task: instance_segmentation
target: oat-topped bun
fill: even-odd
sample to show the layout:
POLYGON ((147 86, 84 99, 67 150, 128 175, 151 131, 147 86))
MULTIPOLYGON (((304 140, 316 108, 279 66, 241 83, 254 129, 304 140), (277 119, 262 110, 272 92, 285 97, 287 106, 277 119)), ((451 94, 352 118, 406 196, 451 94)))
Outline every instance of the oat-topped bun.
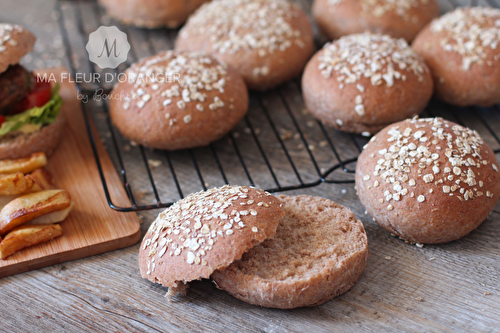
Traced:
POLYGON ((106 9, 109 16, 118 20, 125 24, 141 27, 150 28, 157 28, 161 27, 176 28, 186 21, 189 15, 201 5, 208 0, 149 0, 145 1, 141 0, 98 0, 106 9))
POLYGON ((385 229, 409 241, 421 243, 443 243, 456 240, 468 234, 482 223, 492 211, 500 196, 500 178, 498 162, 493 151, 476 132, 440 118, 407 120, 391 125, 372 138, 358 159, 356 174, 356 186, 360 200, 373 218, 385 229))
POLYGON ((500 9, 481 7, 467 7, 457 9, 432 22, 418 35, 413 44, 413 48, 424 58, 432 72, 435 84, 436 96, 448 103, 461 106, 477 105, 482 106, 490 106, 500 102, 500 9))
POLYGON ((10 65, 14 65, 20 62, 21 58, 26 54, 32 51, 36 40, 35 36, 27 30, 20 26, 2 23, 0 23, 0 73, 4 73, 10 65))
POLYGON ((426 24, 439 15, 439 6, 435 0, 315 0, 313 4, 313 14, 320 28, 332 39, 337 39, 343 36, 355 33, 369 32, 386 34, 396 38, 403 38, 408 41, 412 41, 418 33, 426 24))
POLYGON ((340 130, 368 135, 374 134, 389 124, 421 113, 431 97, 433 89, 431 74, 423 61, 408 45, 404 39, 396 39, 383 35, 366 33, 346 36, 332 43, 327 44, 309 61, 302 78, 302 87, 306 105, 313 115, 326 124, 340 130))
POLYGON ((314 51, 313 35, 311 26, 306 15, 301 9, 285 0, 216 0, 204 5, 193 14, 180 32, 176 44, 176 49, 191 51, 204 51, 211 54, 239 71, 250 89, 263 90, 272 88, 299 75, 302 71, 306 63, 314 51))
POLYGON ((242 186, 225 186, 193 194, 178 202, 160 214, 150 227, 141 244, 139 256, 140 271, 143 277, 167 287, 178 287, 178 282, 186 283, 190 281, 209 277, 214 270, 224 268, 235 260, 240 259, 244 252, 275 234, 278 223, 284 214, 281 201, 264 191, 242 186))
POLYGON ((351 211, 327 199, 303 195, 299 196, 286 196, 282 195, 277 197, 284 202, 285 217, 281 219, 274 237, 251 249, 243 255, 241 260, 236 261, 225 269, 216 271, 212 274, 212 278, 220 287, 239 299, 252 304, 267 307, 287 309, 299 307, 319 305, 347 291, 356 283, 364 269, 368 255, 367 237, 362 224, 351 211))
POLYGON ((248 92, 243 80, 237 72, 207 54, 167 51, 141 61, 126 71, 127 80, 116 85, 112 94, 118 96, 126 96, 122 99, 117 98, 110 100, 110 114, 114 123, 124 136, 128 139, 146 146, 161 149, 173 150, 203 146, 220 138, 234 127, 246 114, 248 107, 248 92))

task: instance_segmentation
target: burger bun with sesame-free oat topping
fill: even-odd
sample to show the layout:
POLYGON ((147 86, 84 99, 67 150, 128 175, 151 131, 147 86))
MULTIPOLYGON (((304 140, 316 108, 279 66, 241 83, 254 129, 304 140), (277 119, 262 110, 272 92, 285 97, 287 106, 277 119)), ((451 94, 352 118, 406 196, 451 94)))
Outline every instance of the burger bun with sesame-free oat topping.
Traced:
POLYGON ((284 215, 281 201, 263 190, 241 186, 225 186, 192 194, 179 201, 160 214, 150 227, 143 240, 140 248, 139 261, 141 275, 151 281, 169 287, 169 295, 183 291, 183 286, 190 281, 209 278, 214 271, 225 267, 242 256, 249 249, 275 234, 279 221, 284 215))
POLYGON ((246 114, 248 107, 248 91, 242 78, 236 71, 206 54, 171 51, 166 51, 159 54, 142 60, 135 64, 125 72, 127 79, 117 84, 112 93, 126 96, 124 100, 116 99, 110 100, 110 115, 113 122, 123 135, 128 139, 145 146, 159 149, 174 150, 204 146, 220 138, 232 129, 246 114))
POLYGON ((312 7, 313 14, 320 28, 332 39, 336 39, 350 34, 368 32, 386 34, 395 38, 403 38, 408 41, 411 42, 422 28, 434 18, 439 15, 439 6, 435 0, 323 0, 315 0, 312 7))
POLYGON ((314 55, 307 65, 302 78, 303 94, 306 106, 313 115, 322 122, 339 130, 361 134, 368 136, 374 134, 389 124, 420 114, 425 108, 432 95, 433 85, 431 74, 425 63, 408 45, 404 39, 395 39, 385 35, 365 33, 346 36, 326 45, 314 55))
POLYGON ((167 297, 187 293, 187 282, 212 277, 217 286, 239 299, 252 304, 267 307, 286 309, 319 305, 347 291, 356 283, 364 269, 368 255, 367 237, 362 224, 350 210, 326 199, 309 196, 273 196, 264 191, 244 186, 225 186, 189 195, 160 214, 150 227, 141 244, 139 256, 139 265, 142 277, 169 288, 167 297))
POLYGON ((500 9, 484 7, 461 7, 440 17, 425 27, 417 37, 412 45, 415 51, 421 55, 429 66, 434 80, 436 97, 450 104, 461 106, 490 106, 500 103, 500 9))
POLYGON ((176 28, 186 21, 189 15, 201 5, 209 0, 149 0, 145 1, 141 0, 99 0, 100 4, 105 7, 109 16, 118 20, 125 24, 141 27, 150 28, 159 28, 161 27, 176 28))
POLYGON ((283 208, 286 214, 280 221, 275 235, 246 252, 241 259, 234 262, 226 268, 213 272, 212 277, 219 287, 239 299, 252 304, 266 307, 286 309, 308 306, 317 306, 347 291, 356 283, 364 269, 368 256, 367 237, 362 224, 351 211, 327 199, 305 195, 295 196, 280 195, 276 197, 285 203, 283 208))
POLYGON ((434 244, 448 242, 462 238, 478 227, 489 216, 500 196, 500 176, 498 162, 493 151, 477 132, 440 118, 421 119, 415 118, 390 125, 372 138, 358 158, 355 180, 359 198, 368 212, 383 228, 408 241, 424 244, 434 244))
POLYGON ((299 7, 285 0, 219 0, 207 3, 198 9, 189 19, 179 33, 175 46, 176 50, 193 51, 203 51, 211 54, 216 58, 232 67, 242 75, 249 89, 258 90, 267 90, 275 87, 284 82, 299 76, 315 48, 312 28, 307 16, 299 7))
POLYGON ((36 37, 32 33, 20 26, 2 23, 0 26, 0 73, 5 72, 9 66, 18 64, 26 54, 33 51, 33 48, 36 41, 36 37))

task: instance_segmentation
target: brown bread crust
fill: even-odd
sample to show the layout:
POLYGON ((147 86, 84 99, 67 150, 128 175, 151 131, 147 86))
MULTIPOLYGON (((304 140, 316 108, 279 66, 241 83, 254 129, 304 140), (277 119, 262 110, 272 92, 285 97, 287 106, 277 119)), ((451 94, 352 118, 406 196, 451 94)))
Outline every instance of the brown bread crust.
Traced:
POLYGON ((360 200, 368 212, 383 228, 404 239, 412 242, 432 244, 449 242, 463 237, 479 226, 492 211, 500 196, 500 178, 498 162, 491 148, 481 139, 477 133, 458 125, 440 118, 407 120, 391 125, 377 134, 365 148, 359 157, 356 170, 356 187, 360 200))
POLYGON ((138 79, 134 81, 142 84, 137 85, 128 81, 116 84, 112 96, 120 96, 110 101, 110 115, 114 124, 127 139, 146 146, 159 149, 174 150, 204 146, 220 138, 232 129, 244 116, 248 109, 248 91, 240 75, 234 70, 205 54, 170 51, 166 51, 157 55, 140 61, 125 72, 128 77, 134 75, 146 75, 154 70, 164 82, 153 82, 146 76, 146 80, 138 79), (198 86, 194 95, 186 80, 195 76, 202 88, 198 86), (169 79, 164 72, 171 69, 180 77, 181 83, 169 79))
POLYGON ((55 151, 64 132, 66 121, 62 112, 57 117, 55 123, 43 126, 40 131, 27 134, 20 134, 10 138, 4 138, 0 140, 0 159, 13 159, 25 157, 37 152, 44 152, 47 156, 51 156, 55 151))
POLYGON ((414 1, 415 5, 410 7, 406 10, 400 9, 401 15, 398 13, 397 9, 393 8, 386 10, 382 9, 388 5, 386 0, 380 0, 377 2, 371 1, 368 3, 378 3, 374 6, 372 5, 362 6, 361 3, 369 1, 363 0, 344 0, 333 5, 331 0, 315 0, 312 7, 313 15, 319 26, 331 39, 337 39, 343 36, 355 33, 362 33, 368 31, 375 33, 379 33, 386 34, 395 38, 403 38, 410 42, 413 40, 418 33, 426 24, 439 15, 439 6, 435 0, 423 1, 418 0, 414 1))
POLYGON ((223 268, 241 257, 245 251, 274 235, 280 219, 284 214, 281 201, 264 191, 253 188, 238 186, 225 186, 206 191, 192 194, 176 203, 160 214, 150 227, 141 244, 139 255, 139 265, 142 277, 167 287, 179 288, 179 284, 210 277, 214 270, 223 268))
POLYGON ((33 50, 36 38, 32 33, 20 26, 2 23, 0 26, 0 73, 3 73, 11 65, 19 63, 22 57, 33 50))
MULTIPOLYGON (((302 84, 303 94, 306 106, 315 117, 327 125, 343 131, 369 135, 373 135, 389 124, 420 114, 425 108, 432 95, 433 89, 433 81, 429 70, 423 61, 404 41, 392 39, 386 36, 369 34, 350 35, 327 45, 316 53, 307 65, 302 78, 302 84), (403 63, 407 68, 401 69, 398 63, 393 64, 395 69, 406 79, 393 79, 392 86, 381 77, 388 72, 388 64, 381 65, 380 69, 367 75, 361 74, 359 78, 353 82, 346 83, 350 76, 345 75, 344 68, 354 73, 353 66, 365 66, 368 70, 372 62, 368 59, 378 56, 373 52, 371 56, 360 56, 359 64, 353 65, 347 63, 361 54, 359 44, 372 45, 371 40, 376 40, 387 45, 398 45, 397 49, 399 53, 406 49, 408 57, 403 63), (341 54, 348 50, 352 53, 342 65, 339 59, 341 54), (362 101, 363 109, 362 113, 356 111, 357 97, 362 101), (325 75, 325 71, 328 67, 337 68, 332 70, 330 75, 325 75), (381 79, 374 84, 375 75, 379 75, 381 79), (331 54, 328 61, 322 59, 326 56, 327 52, 331 54), (414 72, 412 66, 421 70, 414 72)), ((379 48, 381 54, 386 52, 379 48)))
POLYGON ((176 28, 186 21, 189 15, 205 2, 209 0, 149 0, 145 1, 139 0, 98 0, 104 8, 105 7, 109 16, 118 20, 125 24, 141 27, 150 28, 159 28, 161 27, 176 28))
POLYGON ((243 77, 249 89, 262 91, 273 88, 284 82, 299 76, 308 60, 315 50, 312 28, 307 16, 300 8, 283 0, 225 0, 214 1, 204 5, 193 14, 181 30, 175 44, 176 50, 193 51, 203 51, 211 54, 216 58, 237 70, 243 77), (219 25, 221 18, 220 11, 235 10, 234 14, 245 20, 246 25, 233 27, 234 17, 224 17, 228 20, 223 25, 219 25), (257 15, 257 9, 249 11, 250 5, 255 5, 259 10, 266 9, 266 16, 259 19, 246 17, 253 14, 257 15), (249 35, 262 45, 253 46, 245 42, 249 35), (267 29, 269 36, 265 37, 256 34, 262 29, 267 29), (284 24, 273 26, 279 19, 283 19, 284 24), (284 8, 275 11, 271 9, 275 5, 284 8), (289 27, 289 35, 280 34, 289 27), (260 21, 266 22, 265 26, 258 27, 260 21), (229 43, 229 49, 224 49, 224 43, 229 43), (274 38, 280 42, 273 42, 274 38), (237 47, 239 42, 241 47, 237 47), (236 36, 231 35, 235 32, 236 36))
MULTIPOLYGON (((448 14, 428 25, 421 31, 414 41, 412 46, 424 59, 431 70, 434 81, 436 97, 450 104, 461 106, 483 106, 488 107, 500 103, 500 53, 497 45, 493 48, 488 45, 478 45, 483 42, 479 40, 473 45, 475 49, 485 52, 480 56, 480 60, 468 63, 467 56, 454 51, 445 50, 444 46, 453 34, 445 29, 439 32, 432 28, 434 24, 445 22, 454 15, 464 13, 464 17, 459 18, 460 24, 467 22, 472 23, 474 19, 470 16, 471 8, 462 8, 448 14)), ((478 19, 480 29, 493 29, 500 18, 500 10, 491 8, 488 11, 496 12, 497 18, 491 17, 482 17, 478 19)), ((464 42, 468 42, 467 31, 462 30, 464 42)), ((500 43, 500 37, 496 36, 496 43, 500 43)), ((474 56, 475 50, 469 55, 474 56)), ((500 27, 495 28, 500 32, 500 27)))

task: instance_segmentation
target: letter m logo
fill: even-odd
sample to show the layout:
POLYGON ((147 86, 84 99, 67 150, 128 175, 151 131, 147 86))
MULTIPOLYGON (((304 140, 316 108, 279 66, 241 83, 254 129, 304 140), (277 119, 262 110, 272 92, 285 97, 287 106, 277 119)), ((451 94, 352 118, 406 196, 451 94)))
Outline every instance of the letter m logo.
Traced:
POLYGON ((127 60, 127 57, 130 50, 130 45, 126 34, 114 26, 107 27, 102 26, 89 35, 89 40, 86 47, 90 60, 102 69, 107 68, 115 68, 127 60))
POLYGON ((98 58, 101 58, 105 52, 107 58, 111 57, 111 54, 114 58, 118 58, 120 54, 117 50, 116 43, 117 42, 116 39, 114 39, 112 45, 111 43, 111 48, 109 45, 107 37, 104 41, 104 43, 101 52, 98 56, 98 58))

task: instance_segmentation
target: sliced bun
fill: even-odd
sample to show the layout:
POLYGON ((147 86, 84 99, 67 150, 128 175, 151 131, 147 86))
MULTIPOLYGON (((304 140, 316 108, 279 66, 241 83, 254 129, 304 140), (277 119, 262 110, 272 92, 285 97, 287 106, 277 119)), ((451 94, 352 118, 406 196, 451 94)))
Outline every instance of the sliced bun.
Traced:
POLYGON ((19 63, 22 57, 33 50, 36 38, 32 33, 20 26, 2 23, 0 25, 0 73, 3 73, 11 65, 19 63))
POLYGON ((65 129, 66 120, 62 112, 61 112, 54 123, 42 127, 40 131, 27 134, 19 134, 14 136, 8 135, 0 140, 0 159, 12 159, 25 157, 37 152, 43 152, 48 156, 52 155, 57 147, 65 129))
POLYGON ((239 299, 252 304, 266 307, 286 309, 307 306, 317 306, 347 291, 356 283, 364 269, 368 255, 367 237, 362 224, 351 211, 329 200, 305 195, 295 196, 276 196, 284 202, 283 208, 286 214, 280 221, 275 236, 248 251, 243 257, 226 268, 213 272, 212 277, 219 287, 239 299))
POLYGON ((170 288, 182 289, 182 283, 210 277, 214 270, 223 268, 239 258, 250 248, 273 236, 280 220, 284 214, 281 201, 263 190, 240 186, 224 186, 206 191, 192 194, 179 201, 160 214, 150 227, 141 244, 139 255, 139 266, 142 277, 170 288))

